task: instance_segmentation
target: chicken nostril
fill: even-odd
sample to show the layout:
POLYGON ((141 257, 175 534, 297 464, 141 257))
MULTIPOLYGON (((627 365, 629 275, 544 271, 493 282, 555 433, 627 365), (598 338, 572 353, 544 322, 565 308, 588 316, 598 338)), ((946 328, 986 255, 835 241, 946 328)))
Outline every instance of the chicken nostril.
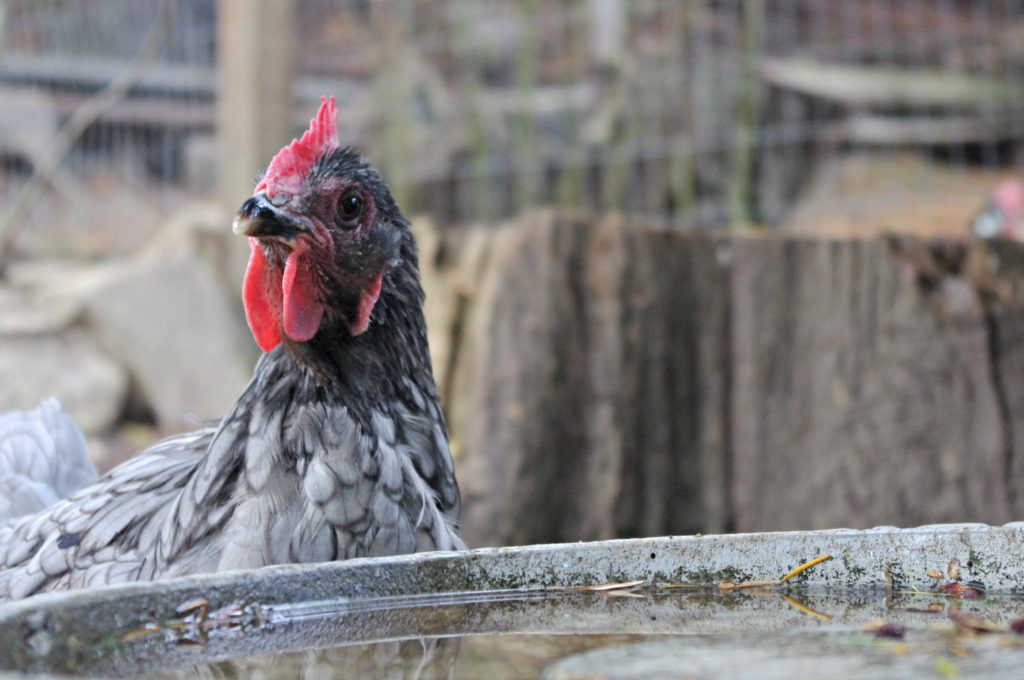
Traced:
POLYGON ((255 196, 247 199, 243 202, 239 209, 238 214, 243 216, 256 217, 257 212, 260 207, 260 203, 255 196))

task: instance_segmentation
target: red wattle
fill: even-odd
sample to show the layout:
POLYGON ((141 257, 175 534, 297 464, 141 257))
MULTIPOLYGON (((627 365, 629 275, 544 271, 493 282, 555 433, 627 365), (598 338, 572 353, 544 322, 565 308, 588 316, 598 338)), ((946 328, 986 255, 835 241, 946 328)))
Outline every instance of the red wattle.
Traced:
POLYGON ((369 326, 371 313, 379 297, 381 291, 384 269, 382 268, 375 276, 363 291, 360 297, 356 313, 356 317, 350 325, 350 333, 354 336, 358 336, 367 330, 369 326))
POLYGON ((275 277, 267 276, 264 252, 255 239, 249 238, 251 253, 244 277, 242 296, 247 323, 258 346, 265 352, 269 351, 282 341, 277 321, 280 314, 281 282, 275 277))
POLYGON ((314 274, 306 257, 307 245, 300 238, 287 258, 282 283, 283 299, 283 330, 289 338, 298 342, 307 342, 318 332, 324 313, 324 309, 318 298, 314 274))

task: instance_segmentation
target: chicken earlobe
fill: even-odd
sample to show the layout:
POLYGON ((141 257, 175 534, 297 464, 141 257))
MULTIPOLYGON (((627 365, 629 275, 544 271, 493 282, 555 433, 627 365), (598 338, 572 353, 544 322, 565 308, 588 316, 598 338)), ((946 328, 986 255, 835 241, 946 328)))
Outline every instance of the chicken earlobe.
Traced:
POLYGON ((355 317, 349 323, 349 331, 354 337, 363 333, 369 328, 371 314, 380 294, 383 280, 384 270, 382 269, 370 282, 360 295, 356 310, 355 317))

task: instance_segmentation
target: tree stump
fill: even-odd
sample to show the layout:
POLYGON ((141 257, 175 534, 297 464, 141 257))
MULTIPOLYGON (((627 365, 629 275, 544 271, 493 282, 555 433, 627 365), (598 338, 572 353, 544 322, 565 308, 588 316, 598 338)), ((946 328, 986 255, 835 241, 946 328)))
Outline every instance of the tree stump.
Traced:
POLYGON ((1007 244, 990 253, 985 245, 888 237, 821 239, 755 232, 720 233, 668 230, 615 218, 596 219, 584 214, 533 212, 501 228, 448 233, 439 241, 432 237, 423 264, 429 297, 442 301, 431 315, 432 343, 443 349, 439 373, 463 495, 463 533, 473 546, 668 534, 964 521, 1007 522, 1022 511, 1016 490, 1024 479, 1024 385, 1024 308, 1019 299, 1020 248, 1007 244))

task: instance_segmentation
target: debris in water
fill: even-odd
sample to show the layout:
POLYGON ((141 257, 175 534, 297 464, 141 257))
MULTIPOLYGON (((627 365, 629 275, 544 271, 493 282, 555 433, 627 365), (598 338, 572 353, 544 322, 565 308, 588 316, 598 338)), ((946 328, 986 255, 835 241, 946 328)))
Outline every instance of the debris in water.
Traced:
POLYGON ((206 619, 209 608, 209 603, 207 599, 203 597, 198 597, 187 601, 178 606, 175 611, 176 615, 180 617, 184 617, 188 616, 200 622, 206 619))
POLYGON ((795 608, 803 613, 825 621, 831 621, 833 616, 818 611, 811 608, 791 596, 779 593, 782 599, 795 608))
POLYGON ((625 582, 614 582, 598 585, 567 588, 556 588, 552 590, 580 591, 595 592, 604 592, 634 588, 645 583, 644 579, 625 582))
POLYGON ((971 600, 977 599, 981 596, 981 592, 976 588, 969 585, 957 583, 947 583, 942 585, 938 588, 938 592, 953 598, 971 600))
POLYGON ((241 618, 244 612, 243 607, 239 604, 230 604, 209 614, 208 620, 214 624, 225 625, 229 625, 233 624, 241 618))
POLYGON ((951 610, 948 615, 949 619, 956 625, 960 632, 973 634, 980 633, 1005 632, 1006 628, 1003 626, 989 622, 971 613, 958 610, 951 610))
POLYGON ((960 671, 958 666, 950 660, 944 657, 936 657, 933 662, 933 671, 940 676, 948 678, 955 678, 960 676, 960 671))
POLYGON ((143 627, 131 630, 123 634, 121 637, 121 642, 129 642, 157 633, 161 631, 161 626, 156 623, 146 623, 143 627))
POLYGON ((1024 618, 1018 618, 1013 620, 1009 624, 1009 629, 1013 632, 1017 634, 1024 634, 1024 618))
POLYGON ((902 639, 906 632, 906 626, 897 622, 886 621, 882 619, 875 619, 865 624, 864 628, 865 632, 871 633, 878 637, 898 639, 902 639))
POLYGON ((770 587, 779 584, 775 581, 749 581, 736 584, 726 581, 720 581, 718 585, 719 589, 724 591, 728 591, 753 588, 762 587, 770 587))
POLYGON ((958 559, 954 558, 948 561, 946 572, 948 579, 952 581, 958 581, 960 578, 960 563, 958 559))
POLYGON ((939 570, 931 569, 927 571, 927 576, 932 579, 937 580, 942 579, 942 574, 939 570))
POLYGON ((179 636, 175 640, 175 644, 180 646, 199 647, 206 646, 208 643, 208 634, 206 630, 202 628, 199 628, 189 634, 179 636))

